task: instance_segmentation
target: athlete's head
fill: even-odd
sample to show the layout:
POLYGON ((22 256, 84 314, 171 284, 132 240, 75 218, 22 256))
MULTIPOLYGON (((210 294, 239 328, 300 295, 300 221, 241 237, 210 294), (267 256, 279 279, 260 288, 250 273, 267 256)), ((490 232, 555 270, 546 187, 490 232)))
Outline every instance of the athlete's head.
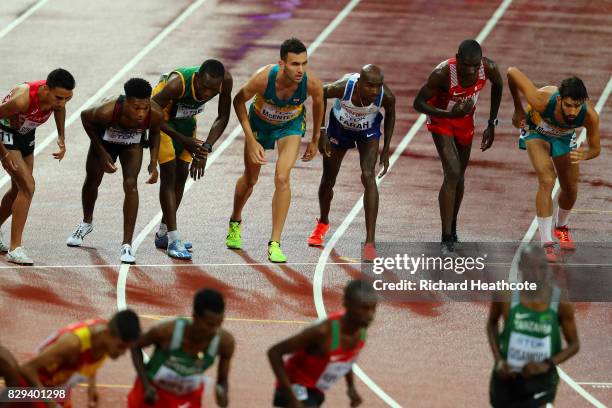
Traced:
POLYGON ((212 337, 220 328, 224 318, 225 303, 222 294, 214 289, 205 288, 200 290, 194 295, 193 306, 193 323, 194 331, 204 337, 212 337))
POLYGON ((149 82, 141 78, 132 78, 124 84, 124 88, 126 99, 126 107, 128 115, 139 123, 143 123, 146 119, 150 110, 151 102, 152 87, 149 82))
POLYGON ((538 286, 550 283, 552 276, 544 250, 540 245, 534 244, 530 244, 521 250, 518 267, 522 277, 523 281, 536 282, 538 286))
POLYGON ((562 81, 559 87, 559 94, 558 101, 560 102, 562 115, 566 123, 571 124, 576 121, 578 115, 584 104, 588 98, 588 94, 585 86, 582 80, 577 77, 573 76, 562 81))
POLYGON ((224 65, 219 61, 214 59, 210 59, 203 62, 199 69, 197 76, 198 78, 197 84, 198 88, 198 99, 209 99, 219 94, 225 73, 224 65))
POLYGON ((353 280, 345 287, 343 301, 346 312, 346 318, 358 327, 365 328, 369 326, 373 319, 375 313, 377 302, 376 295, 372 287, 372 285, 362 280, 353 280))
POLYGON ((462 77, 472 77, 476 75, 480 67, 482 58, 482 50, 480 44, 475 40, 469 39, 461 42, 458 49, 456 56, 458 70, 458 74, 462 77))
POLYGON ((52 109, 55 111, 59 111, 63 109, 68 101, 73 97, 73 90, 75 87, 75 79, 66 69, 58 68, 49 73, 46 80, 46 86, 48 90, 48 99, 52 109))
POLYGON ((108 324, 110 335, 107 339, 106 346, 108 355, 113 359, 115 359, 122 355, 127 349, 133 346, 136 341, 140 338, 141 330, 138 316, 131 309, 127 309, 118 312, 112 317, 108 324))
POLYGON ((280 57, 279 64, 289 78, 291 80, 297 83, 301 82, 305 73, 307 64, 307 50, 304 44, 299 40, 295 38, 290 38, 282 43, 280 50, 280 57))
POLYGON ((381 69, 375 65, 369 64, 361 68, 360 77, 357 83, 358 94, 362 102, 367 105, 373 103, 378 95, 380 94, 384 80, 384 76, 381 69))

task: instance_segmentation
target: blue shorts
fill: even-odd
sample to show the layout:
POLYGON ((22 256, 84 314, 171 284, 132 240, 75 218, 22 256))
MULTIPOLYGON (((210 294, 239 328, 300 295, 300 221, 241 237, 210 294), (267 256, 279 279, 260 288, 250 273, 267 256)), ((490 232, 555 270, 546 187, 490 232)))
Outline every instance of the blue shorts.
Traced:
POLYGON ((372 128, 356 131, 345 129, 336 118, 333 112, 330 112, 329 121, 327 129, 327 133, 331 146, 338 149, 350 149, 355 147, 360 142, 365 142, 372 139, 378 140, 381 136, 380 126, 383 116, 379 113, 372 128))
POLYGON ((557 157, 565 155, 576 149, 577 145, 575 134, 573 136, 557 137, 552 137, 541 134, 535 131, 522 129, 519 140, 519 148, 523 150, 527 150, 526 143, 527 140, 536 139, 540 139, 546 141, 550 146, 550 151, 549 153, 551 157, 557 157))

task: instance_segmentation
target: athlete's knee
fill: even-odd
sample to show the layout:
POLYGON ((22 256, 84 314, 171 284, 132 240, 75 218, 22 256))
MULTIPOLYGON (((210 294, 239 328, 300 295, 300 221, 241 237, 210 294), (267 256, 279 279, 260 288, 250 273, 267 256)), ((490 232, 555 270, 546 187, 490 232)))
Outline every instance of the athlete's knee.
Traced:
POLYGON ((376 177, 374 171, 372 170, 373 169, 363 170, 361 176, 362 184, 365 186, 376 184, 376 177))
POLYGON ((573 198, 577 197, 578 190, 578 186, 577 183, 575 184, 562 184, 561 187, 561 191, 562 191, 564 195, 569 196, 573 198))
POLYGON ((290 175, 285 173, 280 173, 275 175, 275 185, 276 189, 288 189, 290 186, 290 175))
POLYGON ((546 191, 552 191, 554 187, 556 181, 556 177, 553 175, 543 175, 539 177, 539 188, 546 191))
POLYGON ((256 185, 258 181, 259 175, 254 173, 249 172, 245 172, 243 175, 243 180, 247 186, 247 187, 251 188, 255 186, 256 185))
POLYGON ((127 194, 136 194, 138 193, 137 186, 137 179, 134 177, 126 177, 123 182, 124 193, 127 194))
POLYGON ((463 173, 459 165, 453 166, 455 165, 450 165, 452 166, 447 166, 444 170, 444 177, 445 181, 452 184, 456 184, 460 183, 463 177, 463 173))

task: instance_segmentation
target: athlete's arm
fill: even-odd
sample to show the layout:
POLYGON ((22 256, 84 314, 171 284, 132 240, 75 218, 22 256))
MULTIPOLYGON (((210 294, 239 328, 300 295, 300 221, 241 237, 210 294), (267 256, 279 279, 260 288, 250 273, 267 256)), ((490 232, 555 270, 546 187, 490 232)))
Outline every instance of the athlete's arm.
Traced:
POLYGON ((19 366, 17 362, 11 353, 4 347, 0 346, 0 377, 4 379, 4 382, 7 387, 19 387, 19 366))
POLYGON ((279 386, 283 391, 286 397, 295 403, 296 398, 291 387, 292 385, 284 365, 283 356, 289 354, 294 353, 300 350, 310 349, 314 347, 320 348, 322 343, 329 338, 329 330, 327 320, 308 328, 293 336, 272 346, 268 351, 268 357, 270 364, 279 383, 279 386))
POLYGON ((563 302, 559 304, 558 317, 561 328, 566 341, 567 346, 558 353, 551 357, 552 362, 557 365, 567 360, 578 353, 580 347, 575 318, 573 304, 563 302))
POLYGON ((225 75, 222 84, 222 88, 219 95, 218 108, 218 115, 210 129, 209 134, 206 140, 211 146, 215 144, 225 130, 230 119, 232 103, 232 98, 231 94, 233 87, 233 79, 229 71, 225 71, 225 75))
POLYGON ((217 382, 215 392, 215 396, 218 407, 227 407, 229 404, 229 384, 228 382, 230 366, 230 362, 234 352, 235 346, 235 339, 228 331, 222 331, 222 333, 219 350, 219 360, 217 378, 217 382))
POLYGON ((348 76, 346 76, 332 83, 323 86, 323 118, 320 129, 320 137, 318 146, 320 154, 330 157, 331 155, 331 145, 327 136, 325 124, 325 117, 327 110, 327 99, 332 98, 343 98, 345 88, 348 80, 348 76))
POLYGON ((316 155, 320 136, 321 128, 324 122, 324 111, 325 107, 324 100, 324 94, 322 82, 313 74, 309 72, 307 87, 307 93, 312 97, 313 125, 313 133, 312 138, 302 158, 303 161, 311 161, 316 155))
POLYGON ((233 104, 235 111, 245 135, 245 147, 247 151, 247 157, 252 163, 262 165, 266 163, 264 149, 257 141, 254 135, 249 121, 246 103, 257 94, 264 95, 267 84, 269 70, 271 69, 272 65, 269 65, 258 70, 239 91, 234 97, 233 104))
POLYGON ((156 184, 158 177, 158 158, 159 154, 160 132, 161 127, 164 122, 163 119, 163 110, 153 101, 151 101, 151 120, 149 130, 149 141, 150 161, 148 167, 148 172, 150 176, 146 183, 149 184, 156 184))
POLYGON ((40 388, 44 388, 38 374, 39 370, 46 367, 57 367, 68 361, 70 361, 76 356, 80 355, 80 340, 75 334, 69 333, 65 333, 31 360, 21 366, 21 373, 25 380, 31 385, 40 388))
POLYGON ((384 167, 380 177, 384 176, 387 172, 389 167, 389 154, 390 144, 394 129, 396 116, 395 111, 396 99, 392 91, 385 85, 383 85, 384 89, 384 93, 382 105, 385 111, 384 120, 384 144, 380 159, 380 165, 384 167))
POLYGON ((436 117, 447 118, 456 118, 464 116, 470 113, 473 107, 473 103, 459 103, 454 105, 452 110, 449 111, 438 108, 428 103, 429 100, 439 93, 444 93, 448 92, 448 79, 449 75, 448 70, 448 64, 434 69, 430 75, 427 81, 421 88, 414 101, 413 106, 415 110, 424 114, 436 117))
POLYGON ((584 124, 587 134, 587 139, 588 149, 579 148, 570 152, 570 158, 573 163, 577 163, 582 160, 589 160, 597 157, 601 153, 599 123, 599 117, 589 101, 587 101, 587 115, 584 124))
POLYGON ((65 120, 66 112, 65 107, 58 111, 54 111, 54 121, 55 121, 58 134, 57 143, 59 150, 52 154, 54 158, 60 161, 62 160, 66 152, 65 141, 65 120))
POLYGON ((489 344, 494 358, 496 374, 504 379, 511 375, 511 370, 507 363, 502 357, 498 341, 499 333, 498 322, 503 316, 503 312, 505 304, 502 302, 492 302, 490 309, 486 327, 489 344))
MULTIPOLYGON (((26 90, 30 89, 26 86, 22 85, 15 88, 12 92, 13 94, 11 98, 5 102, 0 103, 0 119, 5 119, 10 118, 20 113, 26 112, 29 105, 29 94, 26 90)), ((8 167, 12 170, 16 170, 16 167, 12 161, 8 157, 8 150, 0 139, 0 158, 5 169, 8 167), (8 162, 8 161, 10 161, 10 166, 8 162)))
POLYGON ((345 376, 347 387, 347 394, 350 400, 350 407, 356 407, 360 406, 363 402, 362 398, 357 391, 355 387, 353 370, 351 369, 345 376))
POLYGON ((99 396, 99 395, 97 391, 96 380, 96 374, 94 373, 93 375, 88 378, 88 388, 87 392, 88 398, 88 408, 94 408, 98 406, 99 396))
POLYGON ((503 79, 496 64, 491 60, 487 58, 482 58, 486 77, 492 82, 491 95, 491 100, 490 113, 487 127, 483 133, 483 136, 481 144, 481 151, 485 151, 491 147, 493 143, 495 135, 495 123, 494 121, 497 117, 501 101, 503 89, 503 79))
POLYGON ((547 92, 536 88, 529 78, 516 67, 509 67, 507 73, 508 85, 514 102, 515 110, 513 117, 513 125, 519 128, 524 126, 524 109, 521 98, 521 94, 524 96, 528 104, 535 110, 539 112, 543 112, 547 105, 550 94, 547 92))
POLYGON ((100 132, 111 124, 116 98, 112 98, 109 100, 101 103, 89 109, 82 111, 81 116, 81 120, 84 128, 91 141, 92 145, 97 152, 104 164, 104 171, 110 173, 114 173, 117 169, 111 157, 102 144, 102 139, 100 132))

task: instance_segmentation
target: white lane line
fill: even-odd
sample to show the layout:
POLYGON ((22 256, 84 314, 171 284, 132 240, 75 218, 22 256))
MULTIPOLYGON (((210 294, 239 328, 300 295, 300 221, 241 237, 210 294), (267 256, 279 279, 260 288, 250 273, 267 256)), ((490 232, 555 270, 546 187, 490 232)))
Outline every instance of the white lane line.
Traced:
MULTIPOLYGON (((150 52, 158 45, 173 31, 201 6, 206 0, 197 0, 188 7, 170 24, 163 30, 112 77, 91 97, 66 120, 65 127, 66 129, 76 121, 80 116, 81 112, 102 98, 116 82, 126 75, 133 68, 150 52)), ((40 142, 37 141, 34 153, 35 157, 52 142, 57 138, 57 130, 55 130, 40 142)), ((8 175, 4 175, 0 181, 0 189, 11 180, 8 175)))
MULTIPOLYGON (((357 5, 361 0, 351 0, 318 36, 313 42, 307 50, 310 56, 328 37, 336 28, 357 5)), ((125 296, 126 290, 127 277, 129 270, 129 265, 122 265, 119 272, 118 276, 116 294, 117 292, 117 306, 119 310, 126 309, 127 305, 125 296)), ((230 134, 208 158, 206 168, 207 170, 242 132, 241 126, 237 125, 230 134)), ((162 212, 160 210, 137 236, 133 243, 133 249, 135 252, 144 240, 153 230, 161 220, 162 216, 162 212)), ((184 193, 191 189, 194 183, 191 178, 186 182, 184 193)))
MULTIPOLYGON (((188 268, 211 267, 245 267, 260 266, 271 267, 275 266, 279 267, 288 266, 286 267, 301 266, 314 266, 318 263, 313 262, 273 263, 269 262, 237 263, 198 263, 184 262, 186 263, 164 264, 136 264, 135 267, 141 268, 188 268)), ((4 265, 0 266, 0 270, 21 269, 88 269, 111 268, 120 268, 125 264, 77 264, 75 265, 36 265, 24 266, 16 265, 12 266, 8 265, 4 265)), ((345 265, 360 266, 361 262, 332 262, 327 265, 345 265)))
MULTIPOLYGON (((363 194, 359 199, 325 246, 320 256, 315 272, 313 280, 313 294, 315 305, 319 318, 323 318, 327 316, 323 298, 323 277, 326 264, 331 252, 346 230, 353 220, 359 213, 363 207, 363 194)), ((389 171, 392 167, 426 120, 426 116, 422 113, 398 145, 390 159, 389 171)), ((504 0, 489 19, 481 31, 475 39, 482 44, 492 30, 511 4, 513 0, 504 0)), ((386 403, 393 408, 402 407, 386 393, 373 381, 355 364, 353 371, 365 383, 386 403)), ((381 183, 384 178, 376 178, 377 186, 381 183)))
POLYGON ((10 23, 1 30, 0 31, 0 40, 4 37, 15 28, 25 20, 31 15, 43 6, 49 0, 40 0, 33 5, 17 18, 10 23))

